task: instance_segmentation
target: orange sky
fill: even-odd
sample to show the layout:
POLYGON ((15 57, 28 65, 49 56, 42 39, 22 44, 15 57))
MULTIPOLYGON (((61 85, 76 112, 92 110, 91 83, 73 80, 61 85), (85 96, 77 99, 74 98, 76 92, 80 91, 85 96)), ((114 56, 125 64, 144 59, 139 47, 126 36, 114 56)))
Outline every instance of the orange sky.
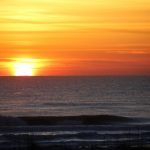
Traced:
POLYGON ((19 61, 23 58, 30 59, 32 63, 36 64, 34 68, 34 75, 150 75, 150 0, 70 0, 1 0, 0 3, 0 75, 13 75, 13 63, 19 61))

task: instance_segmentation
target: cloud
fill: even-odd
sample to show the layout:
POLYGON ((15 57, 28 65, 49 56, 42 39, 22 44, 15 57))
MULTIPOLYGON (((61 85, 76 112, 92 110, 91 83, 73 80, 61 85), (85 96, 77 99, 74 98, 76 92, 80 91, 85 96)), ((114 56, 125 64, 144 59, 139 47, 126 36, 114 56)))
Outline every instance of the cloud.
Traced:
POLYGON ((114 32, 124 33, 128 33, 139 34, 150 34, 150 30, 146 30, 136 29, 106 29, 106 30, 114 32))
POLYGON ((5 63, 10 62, 14 61, 14 59, 12 58, 0 58, 0 63, 3 62, 7 62, 5 63))

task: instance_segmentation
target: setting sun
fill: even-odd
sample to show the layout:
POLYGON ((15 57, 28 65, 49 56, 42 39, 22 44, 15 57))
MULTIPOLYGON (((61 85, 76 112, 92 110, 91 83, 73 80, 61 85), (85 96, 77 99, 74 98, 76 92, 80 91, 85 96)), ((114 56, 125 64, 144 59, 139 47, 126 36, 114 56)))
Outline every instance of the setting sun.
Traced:
POLYGON ((16 63, 15 68, 15 75, 18 76, 32 76, 33 74, 33 65, 32 64, 20 63, 16 63))
POLYGON ((34 60, 30 59, 26 59, 22 58, 23 59, 17 59, 13 66, 14 74, 16 76, 33 76, 35 72, 34 71, 35 67, 35 63, 34 60))

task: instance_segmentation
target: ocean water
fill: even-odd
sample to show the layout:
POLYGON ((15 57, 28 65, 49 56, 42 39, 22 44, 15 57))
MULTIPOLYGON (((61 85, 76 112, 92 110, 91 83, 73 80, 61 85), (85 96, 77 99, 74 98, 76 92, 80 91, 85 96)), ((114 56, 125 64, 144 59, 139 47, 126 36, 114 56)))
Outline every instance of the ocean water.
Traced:
POLYGON ((105 115, 103 114, 112 115, 134 117, 139 117, 150 118, 150 77, 0 77, 0 115, 5 116, 61 116, 96 115, 105 115))
POLYGON ((45 147, 49 146, 49 149, 56 146, 60 149, 70 148, 77 149, 85 148, 90 150, 90 146, 109 147, 118 146, 124 144, 135 146, 150 146, 150 77, 0 77, 0 149, 15 149, 28 148, 31 142, 44 149, 45 147))

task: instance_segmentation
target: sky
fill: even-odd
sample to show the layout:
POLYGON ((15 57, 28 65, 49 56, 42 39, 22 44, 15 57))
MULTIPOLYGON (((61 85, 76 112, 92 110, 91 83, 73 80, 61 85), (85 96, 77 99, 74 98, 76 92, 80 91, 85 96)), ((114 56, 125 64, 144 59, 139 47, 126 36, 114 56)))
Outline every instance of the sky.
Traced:
MULTIPOLYGON (((61 76, 79 75, 84 75, 88 76, 93 75, 150 75, 150 0, 72 0, 0 0, 0 75, 3 76, 15 75, 16 69, 16 63, 22 63, 32 65, 32 70, 34 75, 43 76, 52 76, 56 75, 61 76)), ((27 66, 29 71, 31 66, 27 66)))

